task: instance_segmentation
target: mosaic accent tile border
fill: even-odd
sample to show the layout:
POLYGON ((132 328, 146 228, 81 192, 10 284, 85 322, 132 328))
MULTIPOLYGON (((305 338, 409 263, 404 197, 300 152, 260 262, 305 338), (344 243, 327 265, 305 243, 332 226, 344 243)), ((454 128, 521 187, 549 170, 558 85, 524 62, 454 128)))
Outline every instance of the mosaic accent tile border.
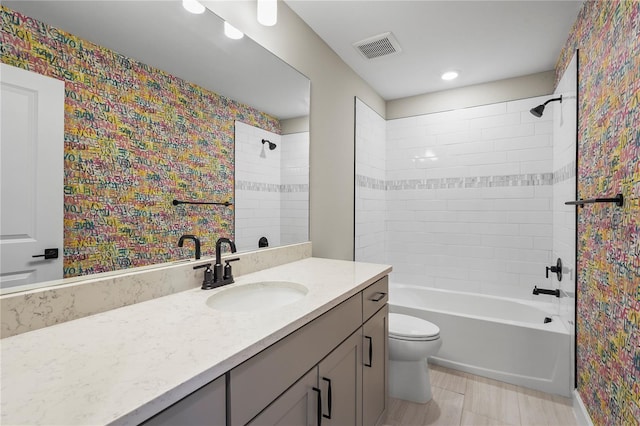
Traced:
POLYGON ((356 184, 360 187, 383 190, 405 190, 428 189, 457 189, 480 188, 505 187, 540 186, 549 185, 553 185, 553 173, 540 173, 538 174, 524 174, 514 175, 492 176, 461 177, 445 178, 419 179, 391 180, 385 181, 360 175, 356 175, 356 184))
POLYGON ((236 190, 242 190, 262 192, 294 193, 303 192, 309 192, 309 184, 275 184, 259 182, 245 181, 236 181, 236 190))
POLYGON ((280 185, 280 191, 283 193, 290 193, 309 192, 309 185, 307 184, 282 184, 284 185, 280 185))
POLYGON ((358 174, 356 176, 356 186, 371 189, 382 190, 386 190, 386 186, 387 184, 385 180, 366 176, 358 174))
POLYGON ((576 163, 577 162, 573 161, 568 164, 553 172, 553 183, 556 184, 576 177, 576 163))

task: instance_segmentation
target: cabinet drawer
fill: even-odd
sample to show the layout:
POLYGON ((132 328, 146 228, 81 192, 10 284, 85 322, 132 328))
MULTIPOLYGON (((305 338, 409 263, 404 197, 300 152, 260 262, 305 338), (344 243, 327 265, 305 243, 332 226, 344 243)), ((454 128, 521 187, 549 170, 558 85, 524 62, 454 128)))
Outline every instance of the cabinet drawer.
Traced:
POLYGON ((363 307, 363 322, 365 322, 382 307, 384 307, 388 300, 388 276, 385 276, 362 291, 363 307))
POLYGON ((361 326, 362 296, 357 294, 243 363, 230 371, 229 393, 231 424, 245 424, 259 413, 352 333, 361 326))

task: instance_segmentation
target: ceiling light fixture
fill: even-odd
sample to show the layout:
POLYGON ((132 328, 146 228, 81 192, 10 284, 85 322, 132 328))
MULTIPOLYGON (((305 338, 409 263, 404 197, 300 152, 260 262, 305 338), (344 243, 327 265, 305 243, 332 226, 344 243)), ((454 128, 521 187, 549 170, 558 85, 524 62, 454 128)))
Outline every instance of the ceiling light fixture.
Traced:
POLYGON ((242 39, 244 35, 245 34, 227 22, 225 20, 224 25, 224 33, 227 37, 235 40, 242 39))
POLYGON ((257 19, 259 23, 265 26, 274 26, 277 22, 277 0, 257 0, 257 19))
POLYGON ((196 0, 183 0, 182 3, 183 8, 190 12, 190 13, 197 14, 201 14, 205 12, 205 7, 200 3, 196 0))
POLYGON ((458 77, 458 72, 454 71, 449 71, 442 74, 441 77, 443 80, 448 81, 452 80, 458 77))

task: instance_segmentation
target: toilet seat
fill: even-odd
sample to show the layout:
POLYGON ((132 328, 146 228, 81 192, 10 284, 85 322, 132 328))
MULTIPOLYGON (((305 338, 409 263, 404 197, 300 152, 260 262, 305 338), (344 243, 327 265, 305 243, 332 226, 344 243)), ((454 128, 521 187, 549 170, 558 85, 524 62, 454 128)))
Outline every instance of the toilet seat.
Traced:
POLYGON ((407 315, 395 313, 389 313, 389 337, 395 339, 413 341, 428 341, 440 339, 440 330, 438 326, 428 321, 415 317, 407 315))

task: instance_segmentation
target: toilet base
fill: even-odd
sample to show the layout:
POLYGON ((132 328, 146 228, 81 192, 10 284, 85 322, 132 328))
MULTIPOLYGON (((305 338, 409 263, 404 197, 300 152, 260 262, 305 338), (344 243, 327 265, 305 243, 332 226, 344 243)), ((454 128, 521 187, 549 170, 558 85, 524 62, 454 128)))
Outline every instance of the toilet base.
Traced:
POLYGON ((421 359, 418 361, 398 361, 390 360, 389 365, 389 395, 393 398, 410 401, 423 404, 429 402, 432 398, 432 393, 428 368, 426 359, 421 359))

